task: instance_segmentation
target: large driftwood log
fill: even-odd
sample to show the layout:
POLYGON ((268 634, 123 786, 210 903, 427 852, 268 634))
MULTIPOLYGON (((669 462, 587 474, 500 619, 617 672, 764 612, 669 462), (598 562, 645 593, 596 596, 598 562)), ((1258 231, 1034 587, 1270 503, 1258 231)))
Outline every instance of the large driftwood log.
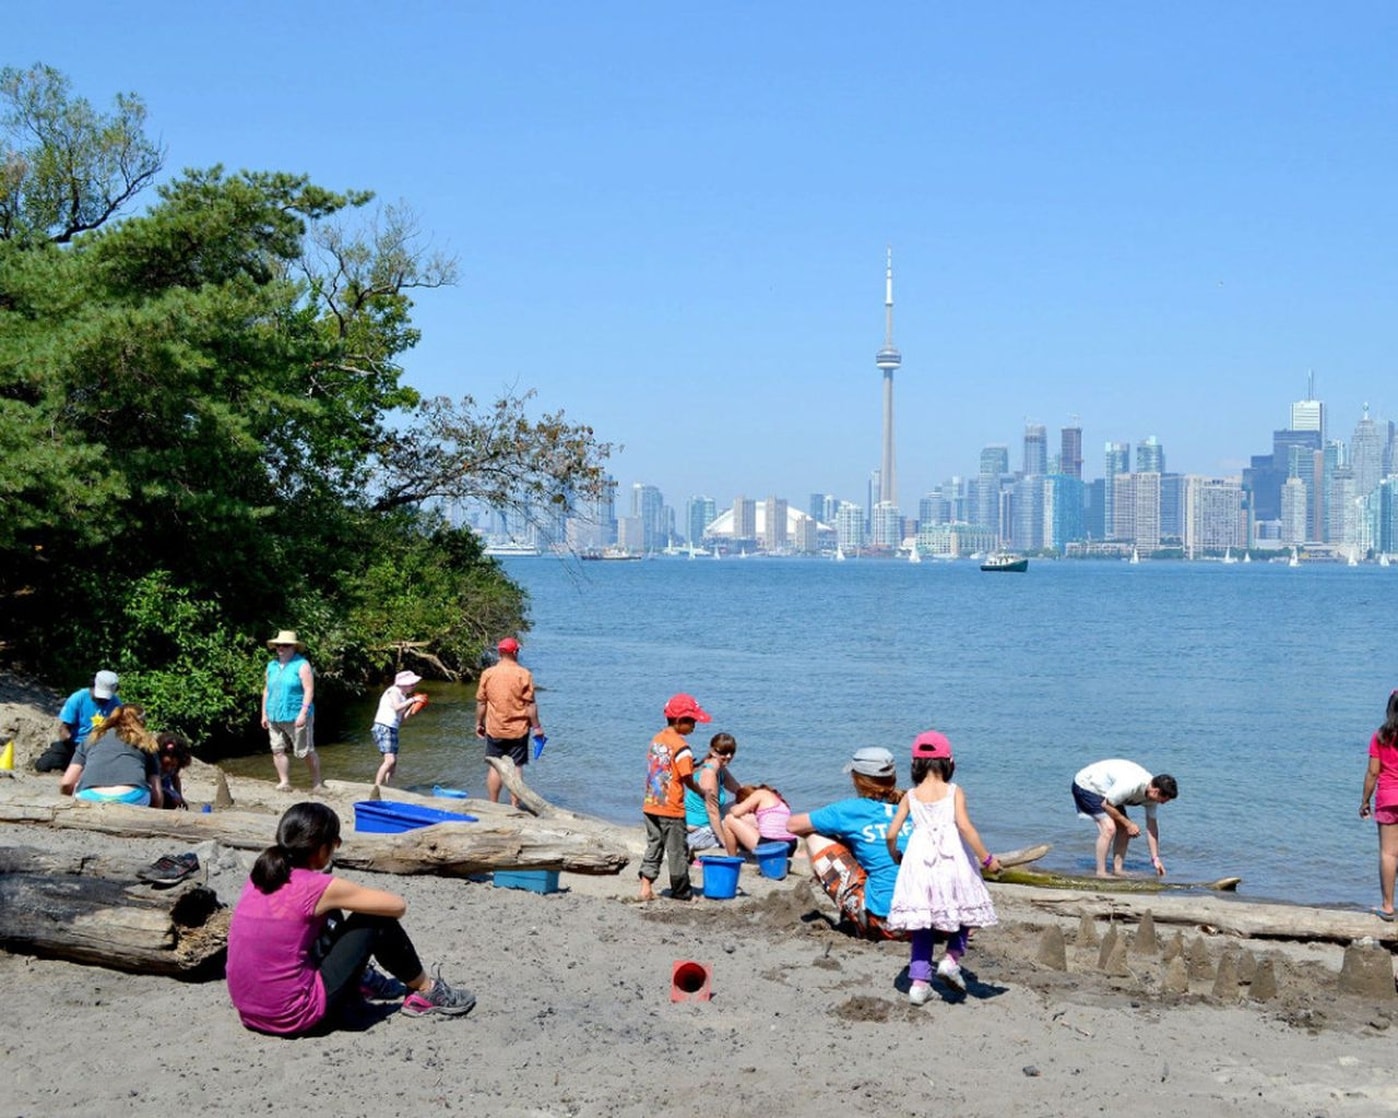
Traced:
POLYGON ((201 884, 187 883, 162 891, 136 880, 138 866, 99 858, 50 855, 21 847, 0 847, 0 943, 8 949, 134 972, 189 976, 199 971, 225 948, 229 911, 220 907, 217 896, 201 884))
POLYGON ((1243 901, 1222 896, 1140 895, 1073 892, 997 883, 993 878, 986 881, 992 893, 1026 900, 1036 909, 1067 917, 1138 922, 1148 910, 1157 924, 1192 926, 1202 932, 1240 937, 1313 942, 1349 943, 1367 936, 1384 943, 1391 949, 1398 948, 1398 925, 1382 922, 1373 914, 1348 910, 1243 901))
MULTIPOLYGON (((397 834, 358 833, 346 826, 336 860, 342 866, 387 873, 462 876, 499 869, 558 869, 581 874, 617 874, 626 866, 631 855, 622 845, 593 830, 583 831, 552 821, 547 827, 527 821, 518 824, 511 821, 439 824, 397 834)), ((42 801, 0 801, 0 822, 28 822, 130 837, 161 837, 193 843, 210 839, 238 849, 261 850, 274 842, 277 816, 237 811, 195 812, 160 811, 117 804, 91 804, 58 797, 47 797, 42 801)))

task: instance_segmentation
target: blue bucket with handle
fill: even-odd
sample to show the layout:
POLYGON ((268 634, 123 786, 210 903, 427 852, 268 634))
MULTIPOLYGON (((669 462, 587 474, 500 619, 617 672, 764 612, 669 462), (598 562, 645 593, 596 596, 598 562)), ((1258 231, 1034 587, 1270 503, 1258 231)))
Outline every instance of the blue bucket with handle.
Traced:
POLYGON ((744 859, 735 856, 701 855, 699 859, 702 865, 703 895, 711 899, 733 899, 736 895, 740 870, 744 859))

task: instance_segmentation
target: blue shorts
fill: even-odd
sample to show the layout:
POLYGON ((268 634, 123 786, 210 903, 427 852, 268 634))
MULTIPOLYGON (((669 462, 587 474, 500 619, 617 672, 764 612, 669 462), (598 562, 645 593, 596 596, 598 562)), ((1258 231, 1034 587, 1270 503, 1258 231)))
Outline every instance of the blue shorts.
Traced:
POLYGON ((371 726, 373 739, 380 753, 396 755, 399 751, 399 733, 398 728, 376 723, 371 726))
POLYGON ((1086 818, 1097 819, 1106 816, 1104 797, 1083 788, 1074 782, 1071 789, 1075 805, 1080 815, 1086 818))
POLYGON ((95 803, 120 803, 141 806, 151 806, 151 793, 148 786, 141 787, 133 787, 122 793, 101 792, 91 788, 80 790, 74 793, 74 798, 95 803))

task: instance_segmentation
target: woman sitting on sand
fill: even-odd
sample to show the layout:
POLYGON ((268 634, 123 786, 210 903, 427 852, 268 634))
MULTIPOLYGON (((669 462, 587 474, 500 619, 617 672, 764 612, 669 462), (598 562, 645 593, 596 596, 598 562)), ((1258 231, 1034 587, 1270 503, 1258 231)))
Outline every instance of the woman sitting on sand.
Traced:
POLYGON ((145 728, 143 713, 138 706, 124 705, 114 709, 101 726, 79 744, 60 782, 60 792, 85 801, 159 807, 163 804, 157 741, 145 728))
MULTIPOLYGON (((844 770, 852 775, 856 796, 809 813, 792 815, 787 826, 794 835, 806 837, 808 855, 818 882, 838 907, 844 920, 853 924, 858 934, 869 939, 903 939, 905 934, 885 926, 899 869, 886 844, 886 836, 902 795, 896 784, 896 768, 892 754, 882 747, 868 747, 858 750, 844 770)), ((901 850, 913 830, 910 819, 900 829, 897 845, 901 850)))
POLYGON ((737 854, 739 847, 751 851, 764 842, 780 842, 788 844, 788 854, 793 853, 800 840, 787 829, 792 810, 777 790, 766 784, 741 785, 736 794, 736 802, 722 821, 725 849, 729 855, 737 854))
POLYGON ((304 801, 289 808, 278 823, 276 844, 261 853, 234 909, 229 929, 226 972, 229 994, 245 1027, 265 1033, 294 1036, 309 1031, 333 1014, 351 993, 378 994, 386 983, 378 973, 366 967, 371 956, 409 990, 400 1010, 409 1016, 462 1016, 474 1008, 475 995, 426 974, 412 943, 399 922, 408 905, 397 894, 358 885, 327 872, 341 842, 339 817, 325 804, 304 801))

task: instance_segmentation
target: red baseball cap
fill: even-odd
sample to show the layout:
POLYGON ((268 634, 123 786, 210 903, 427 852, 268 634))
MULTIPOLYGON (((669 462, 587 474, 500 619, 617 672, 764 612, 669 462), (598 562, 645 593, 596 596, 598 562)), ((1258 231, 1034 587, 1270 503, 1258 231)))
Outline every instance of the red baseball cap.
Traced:
POLYGON ((953 759, 951 744, 946 736, 936 730, 929 730, 921 733, 914 739, 911 749, 911 754, 914 759, 953 759))
POLYGON ((518 653, 521 647, 518 641, 512 637, 506 637, 497 643, 497 650, 501 652, 514 653, 518 653))
POLYGON ((711 721, 711 716, 701 708, 698 702, 692 695, 680 693, 671 697, 665 705, 663 714, 668 719, 675 719, 688 718, 700 723, 707 723, 711 721))

